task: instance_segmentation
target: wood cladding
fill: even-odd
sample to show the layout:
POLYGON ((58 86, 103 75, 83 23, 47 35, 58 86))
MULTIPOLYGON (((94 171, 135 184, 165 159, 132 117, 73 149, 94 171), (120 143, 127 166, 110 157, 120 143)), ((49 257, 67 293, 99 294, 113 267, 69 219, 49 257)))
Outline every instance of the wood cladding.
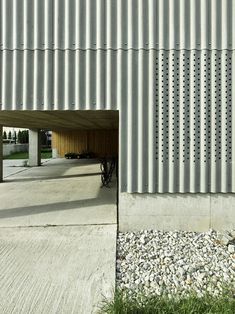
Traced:
POLYGON ((60 157, 64 157, 65 154, 69 152, 74 152, 78 153, 79 152, 86 151, 93 152, 97 157, 112 156, 118 156, 118 130, 80 130, 78 131, 57 131, 52 133, 52 148, 56 148, 60 157))

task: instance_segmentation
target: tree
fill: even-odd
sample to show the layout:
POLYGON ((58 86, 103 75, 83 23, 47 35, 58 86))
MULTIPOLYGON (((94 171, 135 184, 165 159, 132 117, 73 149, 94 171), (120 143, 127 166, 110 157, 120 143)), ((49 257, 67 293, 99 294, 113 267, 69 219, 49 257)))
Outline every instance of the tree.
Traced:
POLYGON ((15 130, 13 136, 14 142, 16 145, 16 138, 17 140, 16 132, 15 130))
POLYGON ((7 138, 7 134, 5 130, 3 133, 3 139, 6 140, 7 138))
POLYGON ((8 134, 8 139, 11 140, 12 138, 12 134, 10 130, 8 134))
POLYGON ((41 131, 41 135, 40 133, 41 139, 41 145, 47 145, 47 135, 46 131, 42 130, 41 131))
POLYGON ((20 129, 18 132, 18 137, 17 135, 18 141, 18 143, 22 143, 22 133, 20 129))
POLYGON ((23 132, 22 130, 22 134, 23 142, 24 144, 29 142, 29 137, 28 130, 24 130, 23 132))
POLYGON ((19 130, 18 133, 18 143, 23 144, 28 144, 29 140, 29 137, 28 130, 22 130, 24 131, 19 130))

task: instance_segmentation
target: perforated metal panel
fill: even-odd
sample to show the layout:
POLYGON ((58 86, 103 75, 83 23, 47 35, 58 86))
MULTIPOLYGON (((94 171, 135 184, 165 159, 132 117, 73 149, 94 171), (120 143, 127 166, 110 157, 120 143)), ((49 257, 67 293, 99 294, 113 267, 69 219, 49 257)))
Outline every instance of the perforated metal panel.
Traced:
POLYGON ((178 160, 185 163, 190 160, 195 163, 199 160, 206 163, 211 160, 216 162, 222 159, 222 150, 223 144, 225 150, 224 159, 225 163, 231 161, 232 153, 232 54, 228 52, 222 53, 218 52, 214 52, 214 62, 217 66, 212 73, 212 62, 211 57, 212 53, 208 51, 196 52, 162 52, 156 58, 156 94, 157 98, 156 115, 156 122, 159 127, 156 130, 156 161, 167 162, 170 158, 172 163, 178 160), (212 89, 215 91, 212 96, 212 89))
POLYGON ((235 192, 235 156, 234 152, 235 140, 235 89, 234 52, 225 50, 221 51, 198 50, 166 51, 147 52, 143 58, 137 53, 134 63, 137 68, 133 76, 129 76, 127 88, 133 90, 141 88, 142 76, 149 86, 148 92, 142 100, 134 97, 130 99, 138 110, 138 114, 128 111, 122 106, 123 120, 127 117, 127 125, 122 120, 122 133, 124 133, 123 141, 127 140, 127 144, 121 143, 124 153, 122 157, 122 165, 127 173, 127 177, 122 178, 122 190, 132 192, 157 192, 162 193, 169 192, 194 193, 199 192, 203 193, 212 192, 235 192), (141 149, 134 147, 143 139, 141 149), (151 66, 154 70, 154 76, 151 78, 151 66), (141 66, 140 59, 145 63, 141 66), (125 166, 125 156, 128 160, 125 166), (141 116, 139 111, 142 106, 141 116), (141 67, 141 72, 137 71, 141 67))

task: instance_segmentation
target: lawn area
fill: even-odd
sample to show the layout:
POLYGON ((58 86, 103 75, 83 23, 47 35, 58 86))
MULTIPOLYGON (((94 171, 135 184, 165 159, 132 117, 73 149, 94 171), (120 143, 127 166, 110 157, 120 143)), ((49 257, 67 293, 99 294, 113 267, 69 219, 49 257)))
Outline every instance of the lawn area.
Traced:
MULTIPOLYGON (((28 159, 28 152, 16 152, 18 153, 14 153, 8 156, 4 157, 4 159, 28 159)), ((47 159, 52 158, 52 150, 50 149, 42 149, 41 152, 41 158, 43 159, 47 159)))
POLYGON ((235 314, 235 300, 234 296, 230 293, 226 293, 222 296, 218 297, 213 297, 209 295, 200 298, 194 295, 181 299, 156 296, 154 297, 142 297, 139 301, 135 301, 125 297, 123 293, 117 292, 114 297, 114 301, 109 302, 105 302, 101 309, 100 313, 105 314, 190 314, 235 314))

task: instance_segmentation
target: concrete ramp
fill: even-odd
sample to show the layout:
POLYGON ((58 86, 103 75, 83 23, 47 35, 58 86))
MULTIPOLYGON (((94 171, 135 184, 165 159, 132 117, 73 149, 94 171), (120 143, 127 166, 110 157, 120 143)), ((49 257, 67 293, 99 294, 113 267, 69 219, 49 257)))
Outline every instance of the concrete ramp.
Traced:
POLYGON ((117 231, 116 216, 116 189, 115 181, 110 189, 101 189, 100 184, 99 164, 94 163, 60 160, 46 162, 41 168, 31 168, 8 177, 4 183, 0 184, 0 253, 0 313, 46 313, 81 313, 88 314, 97 312, 103 299, 111 296, 115 286, 116 240, 117 231))

